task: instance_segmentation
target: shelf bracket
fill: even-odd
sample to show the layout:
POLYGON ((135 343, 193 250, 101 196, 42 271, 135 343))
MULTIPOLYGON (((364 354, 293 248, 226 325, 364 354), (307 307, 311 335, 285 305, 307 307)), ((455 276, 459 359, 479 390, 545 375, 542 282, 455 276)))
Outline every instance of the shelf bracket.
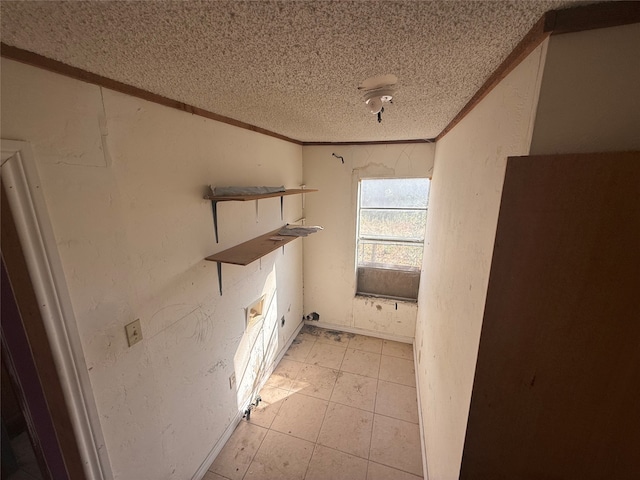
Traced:
POLYGON ((256 223, 259 223, 259 201, 257 198, 255 201, 255 209, 256 219, 256 223))
POLYGON ((216 262, 217 266, 218 281, 219 285, 219 291, 221 297, 222 295, 222 266, 221 262, 216 262))
POLYGON ((217 210, 217 201, 211 199, 214 227, 214 231, 215 235, 216 243, 219 243, 218 236, 218 231, 217 210))
POLYGON ((283 220, 283 196, 280 196, 280 206, 281 220, 283 220))

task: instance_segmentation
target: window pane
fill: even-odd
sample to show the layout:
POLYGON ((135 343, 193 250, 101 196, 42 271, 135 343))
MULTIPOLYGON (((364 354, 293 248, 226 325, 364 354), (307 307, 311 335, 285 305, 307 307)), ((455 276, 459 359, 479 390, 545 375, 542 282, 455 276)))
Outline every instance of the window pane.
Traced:
POLYGON ((411 245, 407 245, 361 240, 358 246, 358 264, 366 266, 401 267, 421 268, 423 244, 411 245))
POLYGON ((366 179, 361 181, 361 207, 384 207, 388 208, 409 207, 426 208, 428 199, 430 180, 417 178, 415 179, 366 179))
POLYGON ((391 238, 413 240, 423 240, 425 231, 426 219, 426 210, 361 210, 360 223, 360 237, 391 238))

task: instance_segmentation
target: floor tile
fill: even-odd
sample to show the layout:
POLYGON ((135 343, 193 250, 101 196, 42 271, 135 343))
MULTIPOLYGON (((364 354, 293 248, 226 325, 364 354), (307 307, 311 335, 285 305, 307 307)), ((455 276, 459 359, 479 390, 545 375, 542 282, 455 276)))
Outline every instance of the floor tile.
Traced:
POLYGON ((214 473, 210 471, 208 471, 202 479, 203 480, 228 480, 227 478, 214 473))
POLYGON ((335 403, 330 403, 318 439, 319 444, 342 451, 342 452, 358 456, 364 458, 368 458, 372 430, 373 414, 360 409, 335 403))
POLYGON ((348 348, 346 352, 340 369, 343 371, 376 378, 378 377, 381 355, 379 354, 348 348))
POLYGON ((360 458, 319 445, 317 445, 311 459, 305 480, 365 480, 367 471, 367 460, 360 458))
POLYGON ((383 340, 378 338, 361 335, 356 335, 349 340, 348 348, 350 348, 380 354, 382 350, 383 340))
POLYGON ((368 466, 368 470, 366 480, 423 480, 423 476, 418 476, 386 466, 369 461, 368 466))
POLYGON ((8 480, 32 480, 41 479, 42 477, 41 475, 37 477, 35 477, 30 474, 26 472, 22 469, 18 469, 18 470, 11 474, 8 480))
POLYGON ((316 342, 342 346, 343 347, 347 347, 349 342, 351 338, 355 336, 354 334, 350 333, 343 332, 335 330, 324 329, 320 329, 320 334, 316 338, 316 342))
POLYGON ((10 480, 17 480, 24 477, 28 478, 31 480, 42 480, 43 477, 28 434, 25 430, 10 440, 11 447, 18 465, 18 470, 11 475, 10 480))
POLYGON ((411 360, 382 355, 381 360, 379 376, 379 379, 404 385, 415 387, 415 371, 413 361, 411 360))
POLYGON ((314 329, 317 328, 308 325, 304 325, 296 337, 297 340, 303 340, 308 341, 315 342, 317 337, 317 334, 314 329))
POLYGON ((313 443, 271 430, 267 434, 243 480, 302 480, 307 469, 314 447, 313 443))
POLYGON ((306 363, 321 366, 338 370, 341 366, 342 360, 346 351, 346 347, 323 343, 316 342, 313 346, 305 362, 306 363))
POLYGON ((315 340, 321 343, 337 344, 346 347, 354 334, 344 332, 340 331, 321 328, 311 325, 306 325, 300 330, 305 336, 312 336, 315 340))
POLYGON ((326 400, 330 399, 335 384, 338 376, 338 371, 333 369, 307 364, 300 371, 293 383, 292 390, 294 392, 326 400))
POLYGON ((285 354, 284 358, 297 361, 304 362, 315 342, 306 340, 298 340, 297 338, 293 340, 291 345, 285 354))
POLYGON ((371 446, 369 459, 374 462, 393 467, 403 471, 418 475, 422 474, 421 446, 418 425, 400 420, 375 414, 374 418, 373 431, 371 439, 371 446))
POLYGON ((258 406, 252 410, 250 418, 250 423, 267 428, 269 428, 284 401, 291 393, 287 390, 266 386, 260 391, 261 400, 258 406))
POLYGON ((290 390, 292 386, 293 381, 298 374, 300 370, 304 365, 303 363, 283 358, 279 363, 267 381, 265 385, 270 387, 279 388, 290 390))
POLYGON ((241 421, 238 425, 228 441, 209 469, 212 472, 225 477, 231 480, 241 480, 260 446, 268 430, 259 426, 243 421, 241 421))
POLYGON ((277 479, 334 480, 343 478, 353 480, 419 480, 422 473, 422 464, 413 360, 411 345, 360 335, 346 334, 306 325, 301 330, 260 393, 262 400, 252 413, 250 422, 242 421, 203 480, 264 480, 277 479))
POLYGON ((384 340, 382 350, 382 354, 406 359, 413 361, 414 358, 413 353, 413 347, 411 344, 387 340, 384 340))
POLYGON ((418 424, 418 416, 417 393, 416 388, 397 384, 379 380, 378 383, 375 407, 375 413, 418 424))
POLYGON ((373 412, 374 410, 377 385, 377 380, 373 378, 344 372, 340 372, 332 393, 331 401, 369 411, 373 412))
POLYGON ((308 441, 315 442, 318 436, 325 414, 328 405, 327 401, 299 394, 291 394, 283 403, 271 426, 272 430, 291 435, 308 441))

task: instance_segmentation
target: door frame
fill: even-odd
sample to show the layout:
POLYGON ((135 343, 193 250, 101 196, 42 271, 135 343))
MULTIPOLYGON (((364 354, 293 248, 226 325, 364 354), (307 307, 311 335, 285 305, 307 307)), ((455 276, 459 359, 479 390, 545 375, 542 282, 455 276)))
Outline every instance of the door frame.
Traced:
POLYGON ((2 139, 0 177, 5 189, 30 278, 50 347, 73 428, 86 477, 90 479, 105 480, 112 478, 112 473, 98 412, 85 360, 79 333, 47 208, 42 190, 33 149, 28 142, 2 139))

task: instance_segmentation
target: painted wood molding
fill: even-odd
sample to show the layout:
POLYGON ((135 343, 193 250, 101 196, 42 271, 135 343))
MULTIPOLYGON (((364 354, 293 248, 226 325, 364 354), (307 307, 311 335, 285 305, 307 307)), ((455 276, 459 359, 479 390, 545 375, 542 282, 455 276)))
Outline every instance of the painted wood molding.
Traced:
POLYGON ((425 139, 397 141, 349 142, 304 142, 228 117, 156 94, 52 59, 20 48, 0 43, 0 56, 37 67, 139 98, 244 129, 303 146, 332 145, 358 145, 408 143, 432 143, 442 138, 470 112, 484 97, 548 36, 630 24, 640 22, 640 2, 630 1, 614 1, 549 11, 544 14, 467 103, 435 139, 425 139))
POLYGON ((620 1, 588 5, 546 12, 536 23, 467 103, 435 139, 437 141, 441 139, 475 108, 478 103, 485 97, 536 48, 547 38, 552 35, 568 33, 618 26, 636 23, 640 23, 640 2, 626 1, 620 1))
POLYGON ((40 188, 40 182, 31 145, 26 142, 1 140, 2 157, 1 178, 6 189, 9 205, 15 219, 16 227, 36 296, 56 368, 77 442, 86 478, 104 480, 113 478, 93 392, 85 361, 76 321, 43 194, 40 188))

